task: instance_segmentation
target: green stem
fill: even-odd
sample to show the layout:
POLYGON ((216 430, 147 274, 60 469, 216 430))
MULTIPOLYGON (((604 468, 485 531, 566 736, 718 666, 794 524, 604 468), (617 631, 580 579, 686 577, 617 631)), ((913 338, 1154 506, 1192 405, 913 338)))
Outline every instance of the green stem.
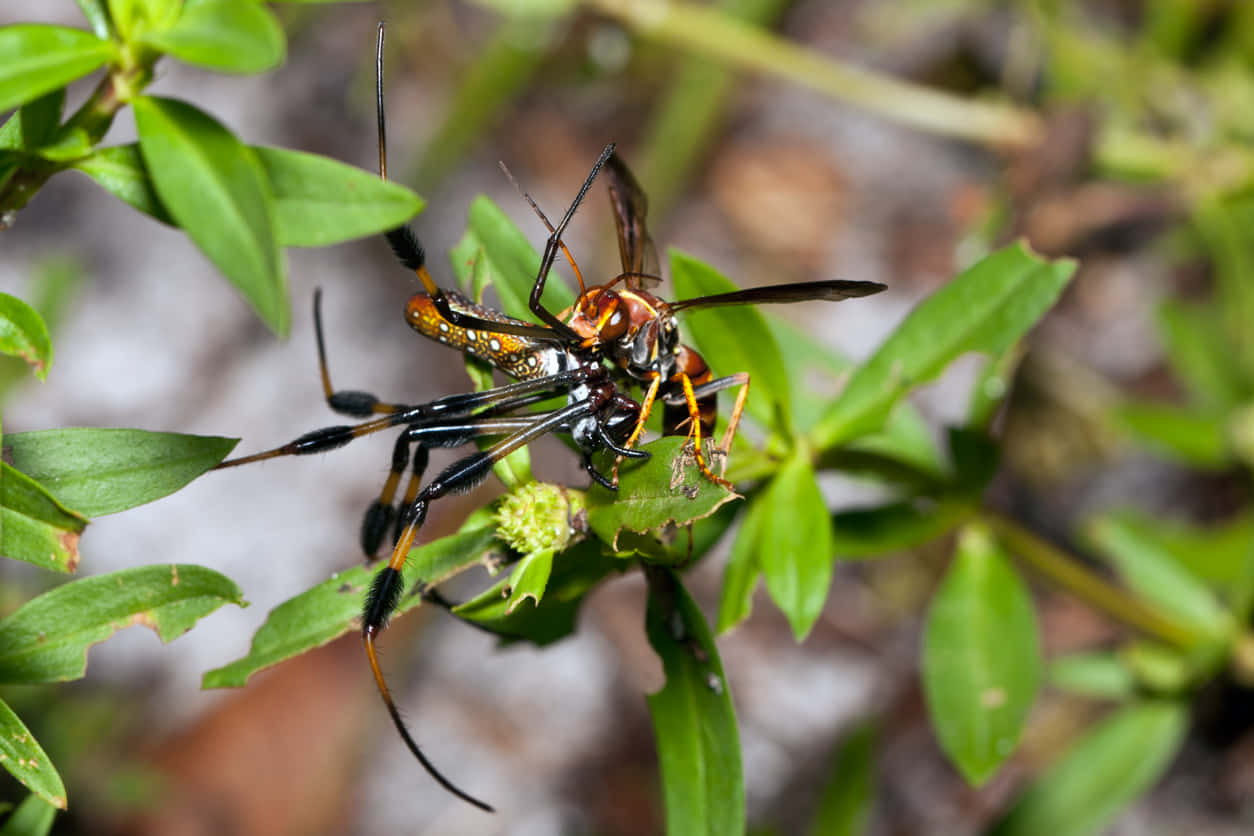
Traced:
POLYGON ((1082 566, 1069 555, 1009 519, 986 509, 979 518, 995 532, 1011 552, 1042 575, 1112 617, 1133 628, 1183 650, 1193 650, 1203 642, 1203 638, 1187 627, 1155 610, 1082 566))
POLYGON ((737 69, 754 71, 800 84, 901 123, 935 133, 1004 148, 1021 148, 1033 146, 1043 135, 1043 122, 1035 113, 1009 105, 971 101, 854 67, 793 43, 713 9, 686 3, 669 3, 658 0, 584 0, 590 6, 644 36, 720 61, 737 69))

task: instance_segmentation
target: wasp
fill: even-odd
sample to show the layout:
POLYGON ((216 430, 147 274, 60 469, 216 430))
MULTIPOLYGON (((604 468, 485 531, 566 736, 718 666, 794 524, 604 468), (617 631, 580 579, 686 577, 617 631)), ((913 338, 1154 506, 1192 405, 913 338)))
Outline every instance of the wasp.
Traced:
MULTIPOLYGON (((313 430, 282 446, 221 463, 220 469, 276 457, 326 452, 366 435, 400 427, 385 485, 364 515, 359 540, 366 556, 373 557, 390 532, 394 543, 387 563, 375 576, 363 607, 362 640, 375 684, 397 731, 415 758, 444 789, 489 813, 492 807, 459 788, 440 772, 417 745, 399 713, 379 664, 376 642, 403 595, 402 569, 433 500, 480 485, 501 458, 549 433, 569 434, 591 479, 612 490, 616 481, 597 470, 592 455, 606 449, 620 457, 645 458, 649 453, 635 448, 654 404, 663 402, 663 432, 691 437, 698 466, 706 477, 729 488, 731 484, 711 470, 701 451, 702 438, 712 435, 717 417, 717 392, 740 387, 719 451, 726 455, 743 411, 750 381, 747 372, 716 378, 698 351, 681 343, 676 314, 701 307, 855 298, 884 290, 883 284, 840 280, 776 285, 667 303, 651 291, 661 280, 655 249, 646 227, 647 199, 611 143, 604 148, 575 197, 555 226, 527 194, 523 195, 549 232, 527 306, 539 323, 515 319, 437 285, 426 266, 425 253, 413 229, 406 224, 384 234, 399 262, 414 273, 424 289, 407 300, 406 321, 420 334, 487 362, 516 381, 480 392, 450 395, 424 404, 385 403, 368 392, 335 389, 331 384, 324 343, 319 292, 314 295, 314 320, 321 383, 327 404, 335 412, 367 421, 313 430), (561 237, 599 175, 606 177, 617 233, 621 272, 605 284, 588 286, 561 237), (580 292, 575 305, 556 314, 541 303, 547 278, 560 254, 572 267, 580 292), (459 447, 482 437, 499 439, 486 448, 462 457, 424 484, 430 447, 459 447), (565 406, 537 413, 524 410, 553 396, 566 396, 565 406), (624 390, 641 387, 644 399, 637 401, 624 390)), ((379 26, 376 50, 376 95, 380 177, 386 179, 386 136, 383 102, 383 24, 379 26)))

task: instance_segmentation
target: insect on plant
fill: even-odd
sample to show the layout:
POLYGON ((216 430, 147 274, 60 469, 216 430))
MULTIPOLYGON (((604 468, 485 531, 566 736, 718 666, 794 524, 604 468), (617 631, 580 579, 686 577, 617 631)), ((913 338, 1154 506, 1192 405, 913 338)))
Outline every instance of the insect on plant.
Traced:
MULTIPOLYGON (((616 480, 598 471, 592 456, 605 449, 621 457, 646 458, 649 453, 634 448, 654 403, 663 401, 663 433, 689 436, 700 471, 714 482, 731 485, 712 472, 701 451, 701 441, 715 429, 717 392, 740 387, 719 451, 726 455, 746 401, 749 378, 744 372, 716 379, 699 353, 681 343, 675 314, 699 307, 853 298, 879 292, 884 286, 873 282, 830 281, 779 285, 667 303, 649 291, 661 280, 656 255, 644 223, 648 201, 611 143, 605 147, 567 210, 554 226, 528 194, 524 197, 550 232, 528 302, 539 323, 512 318, 436 284, 425 266, 425 254, 413 229, 405 225, 384 234, 399 261, 415 273, 425 289, 408 299, 406 321, 420 334, 485 361, 516 382, 474 393, 450 395, 421 405, 386 403, 369 393, 334 389, 329 377, 320 309, 321 293, 314 293, 314 321, 321 383, 328 406, 337 413, 368 421, 313 430, 280 447, 223 462, 222 469, 277 457, 326 452, 369 434, 400 427, 386 484, 364 515, 360 535, 361 549, 372 559, 390 532, 394 544, 387 564, 374 577, 362 611, 362 636, 371 672, 392 721, 409 750, 439 784, 458 797, 488 812, 493 808, 455 786, 439 772, 414 741, 395 704, 379 664, 376 642, 403 593, 402 569, 432 502, 449 493, 467 491, 482 482, 498 460, 549 433, 566 433, 573 439, 591 479, 612 490, 616 480), (617 229, 622 272, 605 284, 588 287, 561 237, 599 174, 606 177, 617 229), (560 251, 570 264, 581 291, 573 307, 555 314, 541 304, 546 279, 560 251), (423 484, 430 447, 457 447, 482 439, 498 439, 485 449, 466 455, 423 484), (565 406, 535 413, 525 409, 555 396, 566 396, 565 406), (645 389, 642 402, 625 393, 631 385, 645 389), (404 493, 397 493, 408 469, 404 493)), ((386 137, 383 102, 383 27, 380 23, 376 49, 379 176, 386 180, 386 137)))

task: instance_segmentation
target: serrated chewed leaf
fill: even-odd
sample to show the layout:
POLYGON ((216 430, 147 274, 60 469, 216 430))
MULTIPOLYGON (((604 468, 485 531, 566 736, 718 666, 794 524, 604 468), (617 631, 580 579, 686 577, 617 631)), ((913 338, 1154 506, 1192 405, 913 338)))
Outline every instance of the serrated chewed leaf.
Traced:
POLYGON ((0 292, 0 353, 16 356, 26 362, 40 380, 46 379, 52 356, 52 343, 46 326, 40 314, 16 296, 0 292))
POLYGON ((266 172, 276 203, 276 235, 281 246, 320 247, 384 232, 405 223, 423 208, 424 201, 410 190, 398 184, 381 180, 377 175, 323 156, 279 148, 254 146, 254 150, 266 172))
POLYGON ((1137 687, 1137 681, 1131 670, 1116 653, 1099 651, 1069 654, 1052 660, 1048 667, 1047 678, 1049 686, 1058 690, 1087 697, 1122 701, 1134 697, 1137 687))
POLYGON ((65 508, 38 482, 6 463, 0 462, 0 555, 24 561, 43 568, 61 572, 74 572, 79 562, 78 541, 87 521, 83 517, 65 508))
POLYGON ((189 631, 196 621, 227 603, 242 604, 242 592, 228 578, 212 570, 194 565, 152 565, 74 580, 34 598, 0 622, 0 682, 8 684, 54 682, 81 678, 86 670, 88 649, 129 625, 140 624, 152 628, 165 643, 189 631))
MULTIPOLYGON (((529 310, 529 297, 537 275, 541 259, 526 237, 500 208, 487 198, 479 196, 470 205, 466 234, 450 253, 450 259, 455 273, 462 282, 466 281, 473 270, 484 270, 500 298, 502 311, 510 316, 528 321, 536 320, 529 310), (477 259, 486 259, 486 263, 479 263, 477 259)), ((555 313, 573 304, 575 297, 569 286, 555 271, 550 270, 542 299, 547 309, 555 313)))
POLYGON ((1041 678, 1041 654, 1033 606, 1027 588, 986 530, 972 526, 965 529, 959 540, 957 554, 931 604, 924 631, 922 673, 930 717, 942 748, 970 783, 979 785, 989 778, 1016 747, 1041 678))
POLYGON ((506 613, 510 614, 521 604, 529 600, 534 606, 539 606, 543 598, 552 570, 554 555, 552 549, 526 555, 513 570, 508 580, 510 592, 506 613))
POLYGON ((820 800, 819 810, 809 832, 814 836, 861 836, 867 832, 873 793, 876 734, 872 724, 862 724, 851 732, 840 744, 820 800))
POLYGON ((1229 441, 1225 416, 1218 413, 1209 413, 1193 408, 1143 401, 1125 403, 1114 409, 1113 416, 1121 427, 1160 453, 1195 467, 1210 469, 1222 469, 1233 465, 1233 452, 1229 441))
MULTIPOLYGON (((23 723, 7 703, 0 701, 0 764, 33 793, 36 801, 45 806, 50 805, 58 809, 65 809, 67 805, 66 791, 60 777, 50 759, 23 723)), ((5 830, 13 819, 22 814, 19 824, 35 826, 48 815, 40 814, 33 804, 28 808, 29 799, 5 823, 5 830)), ((13 831, 25 834, 27 829, 13 831)))
MULTIPOLYGON (((655 532, 671 524, 680 526, 708 517, 725 504, 740 496, 714 483, 700 473, 690 455, 684 451, 686 438, 668 437, 641 446, 651 454, 648 460, 625 459, 620 466, 618 491, 610 491, 599 485, 593 485, 588 492, 589 525, 599 538, 613 547, 621 530, 639 533, 655 532)), ((598 458, 603 472, 608 472, 613 462, 613 456, 602 456, 598 458)))
POLYGON ((880 428, 894 405, 909 390, 935 378, 953 360, 969 351, 998 356, 1025 334, 1055 302, 1075 270, 1074 261, 1045 262, 1030 252, 1022 243, 995 252, 973 265, 915 308, 866 363, 855 372, 842 394, 813 429, 814 444, 823 450, 880 428))
POLYGON ((796 453, 787 460, 767 487, 761 501, 764 505, 759 557, 768 591, 788 620, 798 641, 804 639, 817 619, 827 598, 834 567, 834 554, 830 519, 811 464, 803 454, 796 453))
MULTIPOLYGON (((730 306, 693 310, 683 315, 685 324, 696 346, 710 362, 717 364, 717 374, 723 376, 744 371, 751 374, 751 390, 745 409, 764 426, 788 435, 792 426, 790 381, 778 346, 761 313, 751 306, 730 306)), ((740 289, 712 267, 676 249, 669 252, 672 282, 678 299, 687 299, 736 291, 740 289)))
POLYGON ((51 803, 38 795, 31 794, 7 817, 0 829, 0 836, 46 836, 51 830, 57 809, 64 809, 66 805, 63 789, 60 796, 56 796, 60 804, 51 803))
POLYGON ((112 57, 114 48, 110 43, 82 30, 43 24, 22 24, 0 27, 0 108, 2 112, 39 97, 97 69, 112 57))
POLYGON ((141 42, 187 63, 225 72, 249 74, 266 71, 282 63, 285 51, 285 40, 282 28, 271 12, 255 0, 187 0, 174 26, 144 32, 140 38, 141 42))
POLYGON ((74 163, 74 167, 87 175, 108 192, 138 210, 164 223, 173 225, 173 221, 154 189, 141 155, 138 143, 101 149, 74 163))
POLYGON ((1091 545, 1113 564, 1126 584, 1163 613, 1182 622, 1195 632, 1218 639, 1228 634, 1234 626, 1229 615, 1205 586, 1151 539, 1142 537, 1140 528, 1115 515, 1104 515, 1093 520, 1087 527, 1086 532, 1091 545))
POLYGON ((719 609, 717 631, 721 634, 737 626, 750 616, 752 608, 752 599, 761 571, 762 533, 768 506, 761 498, 757 497, 750 501, 741 521, 724 574, 719 609))
POLYGON ((64 505, 89 517, 114 513, 147 503, 176 491, 220 462, 236 445, 237 439, 155 432, 132 429, 71 428, 11 434, 5 437, 5 446, 10 448, 14 466, 42 484, 64 505))
POLYGON ((837 512, 832 516, 833 550, 838 559, 846 560, 871 558, 909 549, 934 540, 954 529, 972 514, 972 504, 966 500, 942 498, 938 501, 902 501, 871 508, 849 509, 837 512))
POLYGON ((668 833, 690 836, 742 836, 745 829, 745 797, 736 718, 717 648, 701 613, 676 576, 667 569, 649 569, 649 596, 645 626, 650 643, 662 661, 667 684, 648 698, 660 763, 668 833))
POLYGON ((143 160, 163 205, 194 242, 239 289, 262 318, 277 334, 286 335, 290 316, 283 266, 274 231, 274 202, 266 175, 254 152, 237 140, 223 125, 190 104, 176 100, 142 96, 133 101, 143 160))
MULTIPOLYGON (((358 566, 334 575, 326 581, 282 603, 273 609, 254 637, 247 655, 225 666, 207 672, 201 681, 204 688, 242 687, 254 673, 324 644, 352 630, 359 630, 362 610, 376 566, 358 566)), ((495 537, 493 528, 481 528, 442 538, 412 550, 403 571, 405 590, 411 589, 416 579, 436 583, 477 562, 494 547, 495 537)), ((422 604, 422 596, 405 595, 396 611, 397 615, 422 604)))
POLYGON ((990 836, 1089 836, 1103 831, 1126 806, 1150 788, 1165 770, 1183 742, 1189 711, 1183 703, 1146 701, 1123 707, 1086 734, 1020 797, 1004 820, 991 830, 990 836))

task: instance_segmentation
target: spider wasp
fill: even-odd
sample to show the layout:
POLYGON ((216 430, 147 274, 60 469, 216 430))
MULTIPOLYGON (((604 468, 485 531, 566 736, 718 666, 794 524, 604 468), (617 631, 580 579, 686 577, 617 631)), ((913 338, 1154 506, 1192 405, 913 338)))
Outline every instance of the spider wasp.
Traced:
MULTIPOLYGON (((699 352, 681 343, 675 314, 701 307, 843 299, 869 295, 885 289, 881 283, 836 280, 775 285, 667 303, 651 291, 662 280, 655 250, 646 228, 647 198, 611 143, 604 148, 569 207, 554 226, 528 194, 523 195, 549 232, 527 307, 540 323, 517 320, 437 285, 426 268, 424 250, 408 224, 384 234, 399 262, 414 272, 424 288, 407 301, 406 320, 419 333, 491 364, 516 382, 474 393, 449 395, 423 404, 386 403, 366 392, 334 389, 329 378, 318 291, 314 297, 314 320, 321 385, 330 409, 363 422, 319 428, 274 449, 222 462, 221 469, 276 457, 319 453, 338 448, 361 436, 400 427, 386 484, 364 515, 360 533, 361 549, 372 559, 390 531, 394 544, 388 562, 375 576, 363 607, 362 637, 371 672, 388 713, 408 749, 433 778, 450 793, 487 812, 493 808, 464 791, 440 773, 415 742, 398 711, 379 664, 376 641, 404 592, 401 570, 433 501, 450 493, 469 491, 485 479, 495 462, 548 433, 566 433, 574 440, 590 478, 612 490, 616 482, 596 469, 592 455, 606 449, 620 457, 645 458, 650 454, 633 448, 655 403, 663 402, 663 433, 689 435, 699 469, 708 479, 730 488, 731 484, 711 470, 701 451, 701 440, 713 432, 717 414, 716 393, 737 386, 739 390, 719 451, 727 453, 745 405, 749 381, 747 372, 715 378, 699 352), (606 178, 615 221, 622 272, 603 285, 588 286, 561 237, 599 173, 606 178), (541 302, 546 280, 560 252, 572 267, 581 292, 573 307, 554 315, 541 302), (423 485, 430 447, 460 447, 482 437, 500 440, 453 463, 423 485), (524 408, 564 394, 565 406, 540 412, 523 412, 524 408), (645 390, 639 402, 622 391, 628 385, 645 390), (396 497, 406 470, 411 471, 403 495, 396 497)), ((380 177, 386 180, 386 139, 383 104, 383 24, 379 25, 376 54, 376 94, 380 177)))

